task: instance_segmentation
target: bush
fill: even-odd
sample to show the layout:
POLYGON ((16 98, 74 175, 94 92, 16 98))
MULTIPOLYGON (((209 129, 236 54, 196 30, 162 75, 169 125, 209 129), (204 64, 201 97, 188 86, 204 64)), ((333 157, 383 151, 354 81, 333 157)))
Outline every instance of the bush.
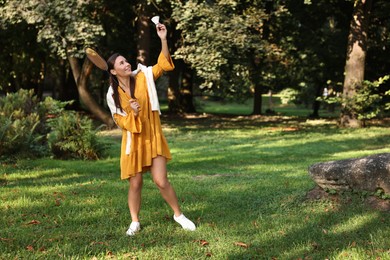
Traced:
POLYGON ((281 99, 281 103, 285 105, 288 104, 292 103, 297 104, 298 102, 298 97, 297 99, 299 92, 296 90, 291 88, 287 88, 283 90, 279 93, 281 99))
POLYGON ((21 152, 24 155, 31 155, 36 154, 37 151, 43 152, 42 146, 44 145, 44 139, 43 124, 41 120, 41 116, 37 98, 33 96, 33 91, 21 90, 19 92, 8 95, 0 99, 0 157, 6 156, 11 156, 21 152))
POLYGON ((0 98, 0 158, 11 157, 26 156, 31 157, 47 155, 53 153, 56 158, 70 158, 97 159, 101 153, 102 149, 102 145, 97 140, 96 132, 93 128, 92 121, 86 117, 70 111, 65 111, 65 106, 72 102, 61 102, 48 97, 44 101, 40 102, 34 94, 33 90, 26 90, 22 89, 15 93, 7 94, 7 96, 0 98))
POLYGON ((348 98, 338 97, 331 97, 324 100, 326 102, 330 104, 333 103, 338 103, 343 105, 343 113, 346 114, 356 115, 358 119, 364 122, 369 119, 380 117, 385 111, 390 109, 390 104, 386 102, 386 98, 390 97, 390 91, 386 91, 382 93, 380 90, 380 86, 390 79, 390 74, 371 82, 367 80, 363 81, 361 85, 356 87, 356 92, 353 96, 348 98))
POLYGON ((58 116, 49 120, 49 126, 51 127, 51 131, 48 135, 48 143, 52 153, 53 153, 56 158, 67 159, 73 158, 92 159, 98 159, 102 152, 103 148, 102 144, 98 141, 96 133, 97 130, 94 130, 92 120, 86 117, 72 111, 65 111, 58 116))

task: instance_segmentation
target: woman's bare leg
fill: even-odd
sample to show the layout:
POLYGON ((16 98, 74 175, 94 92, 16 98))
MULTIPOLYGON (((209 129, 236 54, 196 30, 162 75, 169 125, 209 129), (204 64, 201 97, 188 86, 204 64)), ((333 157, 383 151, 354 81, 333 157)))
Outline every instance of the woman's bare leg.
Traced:
POLYGON ((139 222, 139 215, 141 204, 141 194, 143 183, 143 177, 141 173, 140 173, 135 175, 135 176, 130 178, 129 182, 128 201, 128 205, 131 217, 133 222, 139 222))
POLYGON ((151 168, 151 172, 153 180, 159 189, 162 196, 174 212, 175 216, 177 216, 181 215, 181 211, 180 208, 176 194, 167 177, 166 162, 166 158, 162 156, 158 156, 155 158, 153 158, 152 166, 151 168))

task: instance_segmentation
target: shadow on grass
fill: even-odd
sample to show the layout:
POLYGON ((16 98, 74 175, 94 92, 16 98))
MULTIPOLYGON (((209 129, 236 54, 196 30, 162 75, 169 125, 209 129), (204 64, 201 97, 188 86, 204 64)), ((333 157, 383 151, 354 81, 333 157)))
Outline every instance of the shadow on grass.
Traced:
MULTIPOLYGON (((251 235, 253 240, 248 243, 249 247, 241 250, 241 252, 231 254, 226 258, 231 259, 350 259, 354 259, 358 256, 371 259, 380 259, 380 256, 389 256, 389 243, 382 244, 377 244, 375 240, 379 236, 379 240, 383 241, 384 236, 381 232, 386 232, 387 227, 390 223, 387 213, 371 212, 368 210, 355 207, 351 210, 351 203, 359 203, 359 201, 351 201, 340 203, 336 209, 324 209, 324 213, 302 212, 302 221, 303 225, 296 223, 296 227, 284 229, 273 229, 274 234, 270 234, 268 239, 262 239, 259 242, 255 234, 251 235), (354 221, 360 219, 363 215, 369 216, 365 222, 359 225, 355 226, 354 221), (349 227, 341 231, 337 230, 339 225, 348 225, 349 227)), ((287 214, 286 218, 287 222, 289 218, 287 214)))
MULTIPOLYGON (((338 119, 329 117, 319 118, 314 118, 291 116, 256 115, 244 115, 214 114, 188 114, 178 115, 162 114, 162 122, 166 127, 179 128, 183 130, 206 130, 211 128, 218 129, 235 129, 239 128, 246 129, 251 129, 261 127, 283 126, 291 128, 284 130, 288 131, 293 131, 293 127, 302 128, 302 123, 309 121, 319 121, 321 125, 321 128, 328 127, 336 127, 338 123, 338 119)), ((388 127, 390 126, 390 118, 367 120, 367 126, 388 127)), ((307 125, 304 127, 310 129, 318 127, 317 125, 307 125)))

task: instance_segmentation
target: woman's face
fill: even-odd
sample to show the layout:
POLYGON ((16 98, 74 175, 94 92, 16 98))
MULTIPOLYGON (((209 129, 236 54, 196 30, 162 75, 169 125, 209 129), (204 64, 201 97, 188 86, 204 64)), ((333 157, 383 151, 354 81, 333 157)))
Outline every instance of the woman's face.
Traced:
POLYGON ((114 69, 110 70, 112 74, 117 76, 118 77, 127 77, 131 75, 131 71, 132 72, 130 63, 122 56, 118 56, 115 61, 114 65, 114 69))

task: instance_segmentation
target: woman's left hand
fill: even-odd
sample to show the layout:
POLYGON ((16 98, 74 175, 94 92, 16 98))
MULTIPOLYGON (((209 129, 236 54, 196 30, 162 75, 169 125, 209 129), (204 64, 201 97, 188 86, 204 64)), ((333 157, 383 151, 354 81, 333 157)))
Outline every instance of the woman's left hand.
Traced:
POLYGON ((132 99, 128 102, 130 102, 130 106, 134 112, 134 115, 137 116, 138 116, 138 115, 141 110, 141 108, 137 100, 136 99, 132 99))
POLYGON ((156 26, 158 36, 159 36, 161 40, 165 40, 167 36, 167 30, 164 24, 158 23, 156 26))

